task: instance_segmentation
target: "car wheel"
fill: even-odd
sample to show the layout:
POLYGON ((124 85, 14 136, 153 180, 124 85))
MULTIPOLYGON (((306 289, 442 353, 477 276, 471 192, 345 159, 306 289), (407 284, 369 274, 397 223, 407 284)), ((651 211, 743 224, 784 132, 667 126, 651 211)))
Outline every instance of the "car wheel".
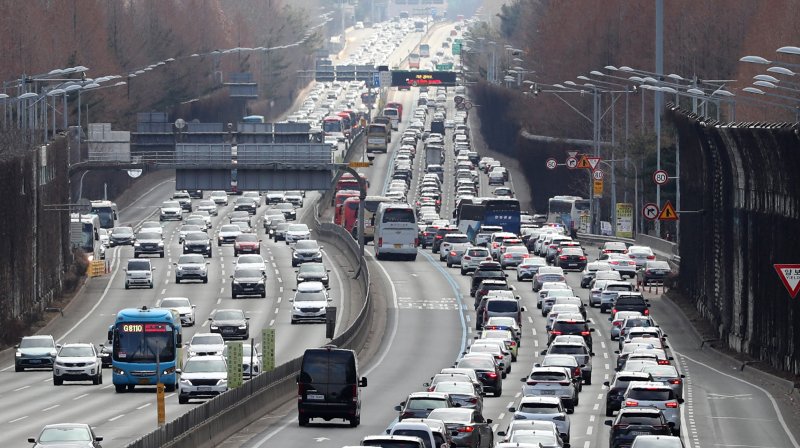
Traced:
POLYGON ((237 257, 238 257, 239 253, 238 255, 238 251, 235 250, 234 252, 234 256, 237 257))
POLYGON ((92 380, 92 384, 95 385, 96 385, 100 384, 101 380, 101 378, 97 376, 95 376, 92 380))
POLYGON ((138 258, 139 256, 139 254, 138 253, 134 253, 134 258, 138 258))
POLYGON ((208 258, 213 258, 213 252, 209 251, 207 254, 208 258))
POLYGON ((612 417, 614 411, 611 409, 607 407, 606 406, 605 415, 608 417, 612 417))
POLYGON ((154 287, 153 283, 150 283, 149 285, 149 289, 153 289, 154 287))
POLYGON ((592 381, 591 376, 584 378, 584 384, 589 385, 593 384, 592 383, 592 381))
POLYGON ((506 379, 507 375, 508 374, 504 371, 503 373, 502 371, 501 377, 502 379, 506 379))
POLYGON ((126 391, 126 387, 125 385, 115 384, 115 392, 118 393, 122 393, 126 391))
POLYGON ((56 387, 57 386, 63 385, 63 379, 58 378, 54 376, 53 379, 53 383, 56 387))
POLYGON ((24 367, 17 365, 15 365, 15 372, 21 372, 25 370, 24 367))
POLYGON ((299 416, 298 419, 299 426, 303 427, 308 425, 309 421, 309 418, 304 416, 299 416))
POLYGON ((237 298, 237 294, 236 293, 232 293, 232 299, 236 299, 237 298))
POLYGON ((452 268, 453 266, 454 265, 450 262, 447 262, 447 266, 448 268, 452 268))
POLYGON ((202 279, 203 283, 208 283, 208 277, 206 277, 202 279))
POLYGON ((125 285, 125 289, 127 290, 131 287, 128 286, 130 285, 126 283, 125 285))
POLYGON ((189 401, 188 397, 186 397, 179 395, 179 396, 178 400, 179 404, 187 404, 189 401))
POLYGON ((350 424, 350 427, 355 427, 359 426, 360 422, 360 417, 354 417, 349 420, 350 424))
POLYGON ((260 295, 261 298, 266 298, 266 293, 264 292, 263 291, 260 295))
POLYGON ((502 389, 493 392, 493 397, 500 397, 502 394, 502 389))
POLYGON ((181 279, 180 278, 176 276, 175 281, 176 284, 180 284, 181 283, 181 279))
POLYGON ((165 255, 164 252, 160 252, 160 258, 164 258, 165 255))

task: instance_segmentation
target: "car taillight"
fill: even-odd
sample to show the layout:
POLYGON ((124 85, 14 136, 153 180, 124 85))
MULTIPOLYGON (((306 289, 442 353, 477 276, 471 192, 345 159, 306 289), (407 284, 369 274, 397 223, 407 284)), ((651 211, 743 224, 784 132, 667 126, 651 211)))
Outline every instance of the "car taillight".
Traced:
POLYGON ((561 255, 559 258, 562 260, 567 260, 568 257, 565 255, 561 255))
POLYGON ((517 345, 515 341, 511 341, 510 340, 509 344, 512 348, 513 347, 517 345))
POLYGON ((643 314, 646 316, 650 315, 649 314, 649 309, 645 309, 643 314))
POLYGON ((468 399, 468 402, 473 403, 477 403, 478 401, 479 400, 475 397, 468 399))
POLYGON ((441 235, 437 235, 436 234, 435 239, 441 239, 444 237, 441 235))
POLYGON ((406 418, 410 418, 414 417, 414 414, 406 411, 407 412, 403 412, 400 416, 400 419, 406 418))
POLYGON ((610 261, 609 264, 614 265, 619 265, 619 262, 617 261, 610 261))
POLYGON ((603 253, 611 253, 611 251, 607 249, 605 249, 604 248, 603 253))
POLYGON ((552 244, 548 246, 550 247, 549 248, 553 249, 557 248, 557 245, 553 244, 552 244))
POLYGON ((551 330, 550 334, 557 336, 557 335, 561 335, 562 333, 561 331, 557 330, 551 330))
POLYGON ((493 248, 496 248, 500 245, 496 242, 493 242, 492 245, 493 248))
POLYGON ((670 364, 669 360, 665 359, 660 359, 657 361, 659 365, 668 365, 670 364))
POLYGON ((526 383, 527 385, 531 385, 532 386, 537 384, 537 382, 536 381, 532 381, 528 380, 526 383))
POLYGON ((358 385, 353 385, 352 388, 352 397, 351 399, 353 403, 358 403, 358 398, 359 400, 358 393, 358 385))
POLYGON ((590 332, 588 331, 582 331, 580 334, 583 336, 589 336, 590 334, 590 332))
POLYGON ((682 383, 681 379, 673 379, 668 381, 671 384, 680 384, 682 383))
POLYGON ((612 308, 611 314, 613 315, 617 313, 617 312, 616 308, 612 308))
POLYGON ((382 247, 382 237, 380 237, 378 241, 378 247, 382 247))
POLYGON ((612 321, 612 326, 617 327, 621 327, 622 323, 622 321, 614 321, 613 323, 612 321))
POLYGON ((587 259, 585 256, 581 256, 580 255, 579 260, 584 261, 587 259))
POLYGON ((652 272, 648 269, 646 269, 645 272, 645 274, 649 274, 652 272))
POLYGON ((503 358, 502 355, 495 355, 495 359, 500 360, 504 359, 503 358))
POLYGON ((422 234, 426 237, 430 236, 430 232, 425 232, 422 234))
POLYGON ((474 431, 474 427, 472 426, 463 426, 458 428, 458 432, 470 433, 474 431))
POLYGON ((301 401, 302 399, 305 386, 304 384, 298 384, 298 391, 297 393, 298 401, 301 401))
POLYGON ((582 374, 581 369, 578 367, 576 367, 574 373, 575 377, 583 375, 582 374))
POLYGON ((455 256, 457 255, 455 251, 450 251, 450 256, 455 256))
POLYGON ((629 254, 629 258, 634 259, 636 258, 636 256, 632 254, 629 254))
POLYGON ((485 259, 485 260, 490 261, 492 260, 492 258, 487 256, 485 259))
POLYGON ((558 385, 565 386, 566 386, 570 385, 570 382, 568 381, 563 381, 558 383, 560 384, 558 385))
POLYGON ((627 407, 636 407, 638 406, 638 402, 633 400, 627 400, 626 399, 625 404, 627 407))
POLYGON ((646 259, 650 260, 654 260, 656 258, 655 255, 650 255, 646 257, 648 258, 646 259))
POLYGON ((491 372, 487 374, 487 378, 488 377, 491 379, 495 379, 497 378, 497 374, 495 372, 491 372))
POLYGON ((669 408, 677 408, 679 407, 679 403, 676 401, 671 401, 666 403, 666 407, 669 408))
POLYGON ((504 255, 504 258, 509 259, 507 258, 512 258, 512 254, 508 254, 508 253, 504 255))
POLYGON ((417 238, 415 238, 414 243, 415 248, 417 246, 419 246, 419 239, 417 238))
POLYGON ((461 258, 463 258, 463 260, 467 261, 471 260, 471 257, 467 255, 465 255, 461 258))

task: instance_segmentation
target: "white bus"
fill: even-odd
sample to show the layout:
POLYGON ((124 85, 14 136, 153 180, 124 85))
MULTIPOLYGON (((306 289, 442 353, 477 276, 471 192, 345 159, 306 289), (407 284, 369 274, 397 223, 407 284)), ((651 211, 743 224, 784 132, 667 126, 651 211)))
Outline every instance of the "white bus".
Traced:
POLYGON ((417 255, 419 229, 414 208, 405 203, 391 203, 381 202, 375 216, 374 239, 374 247, 376 258, 381 260, 391 256, 415 260, 417 255))
POLYGON ((577 223, 577 229, 582 232, 587 232, 589 223, 590 200, 575 196, 555 196, 549 199, 547 222, 554 223, 563 224, 566 229, 570 229, 573 222, 577 223))

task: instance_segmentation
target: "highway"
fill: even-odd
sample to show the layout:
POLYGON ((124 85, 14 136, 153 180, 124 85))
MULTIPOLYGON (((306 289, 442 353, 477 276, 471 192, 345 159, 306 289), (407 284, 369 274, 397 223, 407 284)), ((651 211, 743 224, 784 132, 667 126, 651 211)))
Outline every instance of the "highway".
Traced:
MULTIPOLYGON (((298 427, 295 401, 290 401, 223 443, 223 447, 316 446, 323 448, 357 445, 364 436, 382 433, 398 417, 393 408, 443 367, 450 367, 475 337, 475 316, 469 291, 469 277, 459 275, 457 268, 447 269, 430 250, 421 250, 415 262, 395 261, 376 262, 368 246, 374 284, 384 285, 389 295, 387 323, 377 356, 360 366, 370 385, 364 390, 361 425, 354 429, 341 422, 314 421, 307 428, 298 427)), ((251 337, 264 327, 276 328, 278 364, 298 356, 308 347, 324 344, 324 325, 289 325, 289 301, 295 284, 289 246, 264 238, 262 253, 269 264, 267 298, 230 299, 230 279, 234 258, 231 246, 215 247, 209 270, 209 284, 175 284, 171 263, 181 254, 176 234, 180 223, 170 222, 163 225, 167 252, 164 259, 155 258, 155 289, 125 290, 122 262, 132 257, 132 247, 115 248, 107 253, 112 263, 112 273, 91 281, 65 310, 65 317, 55 320, 41 332, 54 335, 59 342, 105 342, 106 330, 120 308, 155 304, 160 297, 189 296, 197 306, 197 326, 183 329, 185 342, 196 332, 206 332, 205 319, 216 309, 233 307, 245 310, 251 318, 251 337)), ((644 292, 652 304, 651 312, 668 336, 668 344, 685 379, 682 433, 687 448, 800 448, 772 395, 751 377, 736 370, 730 363, 699 348, 701 342, 677 307, 654 292, 644 292)), ((55 388, 49 371, 13 372, 13 350, 0 353, 0 427, 2 446, 22 446, 47 423, 75 421, 90 423, 104 439, 103 446, 120 447, 156 427, 155 396, 150 388, 116 395, 107 370, 101 386, 73 382, 55 388)), ((612 378, 617 343, 610 341, 608 316, 591 307, 589 314, 594 332, 593 384, 584 386, 571 421, 571 446, 580 448, 607 447, 609 430, 604 424, 605 382, 612 378)), ((521 397, 519 378, 527 374, 547 342, 544 321, 536 305, 530 282, 518 282, 512 269, 508 279, 522 298, 524 336, 517 361, 503 384, 502 397, 485 397, 484 417, 492 419, 495 431, 505 430, 513 417, 507 410, 521 397)), ((174 190, 174 182, 166 181, 155 185, 119 215, 121 224, 135 225, 157 217, 157 208, 174 190)), ((353 298, 343 255, 328 245, 324 260, 332 270, 331 294, 343 317, 353 298)), ((369 194, 383 193, 399 138, 394 139, 389 155, 378 155, 371 168, 363 169, 371 181, 369 194)), ((448 130, 442 217, 448 217, 455 205, 453 190, 454 157, 448 130)), ((390 98, 403 103, 407 118, 415 108, 418 90, 407 92, 391 91, 390 98)), ((173 392, 166 397, 168 421, 201 402, 179 405, 173 392)), ((390 65, 396 65, 415 46, 420 34, 412 35, 392 55, 390 65)), ((424 171, 424 157, 420 145, 409 199, 412 203, 416 186, 424 171)), ((429 38, 434 52, 449 34, 450 26, 436 27, 429 38)), ((310 192, 297 221, 309 220, 318 193, 310 192)), ((588 304, 588 290, 580 289, 580 273, 569 273, 568 282, 588 304)), ((348 45, 354 45, 371 33, 369 29, 348 33, 348 45)), ((513 178, 510 184, 516 190, 529 189, 525 179, 513 178)), ((215 230, 233 206, 224 207, 213 221, 215 230)), ((480 193, 487 196, 492 191, 481 173, 480 193)), ((597 248, 589 246, 589 260, 597 258, 597 248)), ((454 113, 451 91, 448 113, 454 113)), ((263 227, 259 221, 255 226, 263 236, 263 227)), ((337 328, 340 332, 348 323, 340 322, 337 328)), ((485 156, 485 148, 472 148, 485 156)), ((266 207, 262 205, 256 216, 261 216, 266 207)), ((400 131, 410 122, 405 118, 400 131)))

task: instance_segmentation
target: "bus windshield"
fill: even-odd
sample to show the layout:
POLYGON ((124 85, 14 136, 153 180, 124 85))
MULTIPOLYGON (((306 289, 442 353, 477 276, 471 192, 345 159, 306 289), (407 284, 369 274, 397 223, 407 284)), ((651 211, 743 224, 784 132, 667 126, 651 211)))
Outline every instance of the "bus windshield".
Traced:
POLYGON ((405 208, 387 208, 383 215, 382 222, 387 223, 416 223, 413 210, 405 208))
POLYGON ((113 342, 113 357, 114 361, 143 363, 156 362, 156 353, 159 353, 159 362, 165 362, 174 361, 176 356, 175 349, 175 333, 169 324, 161 322, 122 322, 116 324, 115 335, 113 342))
POLYGON ((324 120, 323 123, 323 128, 324 132, 342 132, 343 127, 342 126, 342 120, 324 120))
POLYGON ((115 217, 113 208, 109 206, 94 206, 91 210, 91 214, 96 214, 99 218, 100 226, 107 229, 115 227, 114 222, 115 217))

